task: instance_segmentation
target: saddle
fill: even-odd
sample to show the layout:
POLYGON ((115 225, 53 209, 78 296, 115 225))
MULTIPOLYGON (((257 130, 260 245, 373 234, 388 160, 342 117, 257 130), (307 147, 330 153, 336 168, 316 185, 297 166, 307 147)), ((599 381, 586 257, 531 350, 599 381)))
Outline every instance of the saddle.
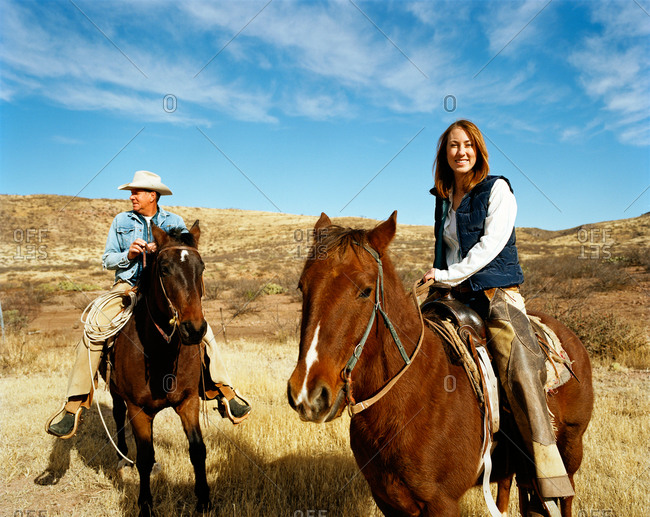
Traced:
MULTIPOLYGON (((477 312, 463 302, 454 298, 450 290, 444 290, 438 298, 430 297, 421 304, 421 311, 429 327, 441 334, 446 344, 448 357, 453 363, 461 365, 467 374, 480 405, 491 414, 493 432, 499 429, 499 408, 498 381, 491 362, 491 357, 487 349, 487 334, 485 322, 477 312)), ((546 357, 547 380, 545 390, 551 392, 566 383, 574 374, 571 368, 571 362, 557 335, 536 316, 528 316, 540 346, 546 357)))

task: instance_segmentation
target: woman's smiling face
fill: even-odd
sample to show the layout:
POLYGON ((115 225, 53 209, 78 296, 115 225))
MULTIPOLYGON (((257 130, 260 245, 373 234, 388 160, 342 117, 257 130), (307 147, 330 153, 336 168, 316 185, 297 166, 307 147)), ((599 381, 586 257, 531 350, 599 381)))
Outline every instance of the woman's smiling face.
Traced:
POLYGON ((470 172, 476 163, 476 151, 472 141, 465 131, 459 127, 455 127, 449 134, 447 142, 447 160, 455 176, 459 174, 464 174, 470 172))

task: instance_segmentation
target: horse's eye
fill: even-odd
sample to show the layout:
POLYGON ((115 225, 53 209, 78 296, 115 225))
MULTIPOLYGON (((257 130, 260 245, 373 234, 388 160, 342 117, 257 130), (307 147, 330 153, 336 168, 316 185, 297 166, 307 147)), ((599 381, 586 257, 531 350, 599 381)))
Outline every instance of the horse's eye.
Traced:
POLYGON ((170 272, 168 266, 164 265, 162 265, 160 269, 161 275, 165 276, 169 275, 170 272))
POLYGON ((369 298, 372 291, 372 287, 368 287, 362 291, 359 295, 359 298, 369 298))

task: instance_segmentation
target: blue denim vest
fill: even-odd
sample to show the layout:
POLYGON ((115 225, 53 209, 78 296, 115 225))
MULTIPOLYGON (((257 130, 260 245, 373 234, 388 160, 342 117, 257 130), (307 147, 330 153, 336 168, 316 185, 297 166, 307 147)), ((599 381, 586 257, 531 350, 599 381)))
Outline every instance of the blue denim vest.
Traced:
MULTIPOLYGON (((134 286, 138 282, 142 269, 142 260, 141 255, 130 261, 127 256, 130 245, 139 237, 147 242, 153 242, 153 236, 149 234, 148 226, 144 217, 133 211, 119 213, 114 219, 110 228, 106 243, 105 251, 102 257, 103 268, 116 271, 115 282, 123 280, 134 286)), ((175 227, 187 231, 184 220, 179 216, 159 208, 157 213, 152 217, 152 223, 168 232, 175 227)))
MULTIPOLYGON (((498 179, 504 179, 512 191, 511 183, 503 176, 487 176, 482 182, 477 185, 464 197, 456 211, 457 225, 457 235, 462 258, 465 258, 471 248, 478 243, 484 232, 484 225, 487 214, 489 196, 494 182, 498 179)), ((516 245, 515 228, 503 250, 490 263, 470 277, 466 282, 474 292, 497 287, 507 287, 521 284, 524 280, 523 273, 519 263, 516 245)), ((435 225, 434 229, 436 240, 435 244, 434 267, 438 269, 447 269, 445 249, 443 236, 444 222, 449 206, 450 201, 439 196, 434 188, 429 192, 436 197, 435 212, 435 225)))

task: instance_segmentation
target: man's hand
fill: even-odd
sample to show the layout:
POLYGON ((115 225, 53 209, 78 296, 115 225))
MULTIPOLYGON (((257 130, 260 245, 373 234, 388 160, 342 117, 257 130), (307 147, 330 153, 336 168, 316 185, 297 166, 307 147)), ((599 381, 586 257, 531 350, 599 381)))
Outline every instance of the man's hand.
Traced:
POLYGON ((156 251, 157 247, 156 242, 148 243, 142 239, 137 239, 133 242, 129 248, 128 254, 127 256, 129 260, 133 260, 140 254, 145 251, 150 252, 156 251))

